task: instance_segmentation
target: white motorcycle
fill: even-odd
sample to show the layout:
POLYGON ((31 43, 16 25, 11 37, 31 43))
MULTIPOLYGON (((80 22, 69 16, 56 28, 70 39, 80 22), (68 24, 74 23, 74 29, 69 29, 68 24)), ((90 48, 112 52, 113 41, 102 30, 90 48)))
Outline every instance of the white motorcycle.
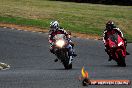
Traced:
POLYGON ((56 34, 54 38, 55 40, 55 49, 54 47, 55 54, 60 61, 61 61, 65 68, 66 69, 72 69, 72 59, 70 55, 69 51, 67 47, 69 44, 68 40, 67 40, 65 35, 63 34, 57 34, 57 36, 56 34))

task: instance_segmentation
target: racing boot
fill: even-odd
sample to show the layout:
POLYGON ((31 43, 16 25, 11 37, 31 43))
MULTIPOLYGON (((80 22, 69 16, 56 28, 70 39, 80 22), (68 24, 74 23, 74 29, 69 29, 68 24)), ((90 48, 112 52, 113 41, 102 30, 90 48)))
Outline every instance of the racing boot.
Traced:
MULTIPOLYGON (((125 38, 124 37, 125 47, 127 47, 127 39, 125 38)), ((126 55, 130 55, 131 54, 127 51, 126 50, 126 55)))
POLYGON ((57 57, 54 61, 55 62, 59 61, 58 60, 57 57))
POLYGON ((54 54, 55 54, 55 52, 53 46, 50 47, 50 52, 54 54))
POLYGON ((73 52, 72 56, 75 57, 78 55, 74 53, 73 52))
POLYGON ((105 49, 105 51, 109 56, 108 62, 109 61, 113 60, 112 59, 112 57, 109 53, 108 49, 105 49))
POLYGON ((126 51, 126 55, 130 55, 130 53, 126 51))
POLYGON ((109 58, 108 61, 111 61, 112 59, 112 58, 109 54, 109 58))
POLYGON ((72 56, 75 57, 78 55, 76 53, 75 55, 75 50, 73 48, 72 50, 72 56))

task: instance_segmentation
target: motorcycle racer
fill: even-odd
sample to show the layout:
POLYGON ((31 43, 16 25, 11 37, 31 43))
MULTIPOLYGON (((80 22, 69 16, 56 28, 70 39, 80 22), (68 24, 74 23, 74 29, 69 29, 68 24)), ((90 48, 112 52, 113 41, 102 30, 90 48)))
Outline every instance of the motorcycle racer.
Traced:
MULTIPOLYGON (((108 36, 112 31, 120 35, 120 36, 125 42, 125 46, 127 46, 127 41, 124 37, 123 34, 119 28, 115 26, 114 22, 113 21, 109 21, 106 23, 106 27, 103 34, 103 41, 105 46, 105 50, 109 56, 109 60, 107 61, 111 61, 112 59, 110 55, 109 54, 109 48, 106 41, 108 37, 108 36)), ((126 52, 127 55, 130 55, 128 54, 130 53, 126 52)))
MULTIPOLYGON (((52 21, 50 24, 49 37, 48 39, 50 44, 50 52, 54 54, 55 54, 54 48, 55 46, 54 42, 55 44, 54 36, 57 34, 64 34, 65 35, 67 40, 68 40, 69 44, 67 47, 69 50, 70 55, 71 53, 71 59, 74 55, 74 57, 77 56, 74 52, 73 48, 74 46, 73 42, 72 41, 70 35, 71 37, 71 33, 66 31, 66 30, 63 29, 65 28, 60 27, 58 21, 52 21)), ((59 61, 57 60, 59 59, 55 59, 55 62, 59 61)))

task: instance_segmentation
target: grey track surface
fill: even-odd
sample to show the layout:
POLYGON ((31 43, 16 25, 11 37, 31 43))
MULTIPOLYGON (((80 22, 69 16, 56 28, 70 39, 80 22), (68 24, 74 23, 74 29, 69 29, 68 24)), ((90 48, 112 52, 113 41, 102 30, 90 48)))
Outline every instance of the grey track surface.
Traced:
MULTIPOLYGON (((42 33, 42 34, 38 33, 28 32, 23 31, 13 30, 6 28, 0 28, 0 62, 3 62, 8 64, 12 67, 8 70, 1 70, 0 73, 0 88, 84 88, 78 78, 81 74, 81 69, 84 65, 85 69, 89 72, 90 79, 127 79, 132 80, 132 60, 131 55, 127 56, 126 59, 127 67, 117 67, 115 61, 108 62, 108 57, 106 53, 104 51, 104 47, 102 41, 89 40, 85 39, 73 38, 73 40, 78 44, 75 48, 78 55, 74 60, 73 65, 73 69, 71 70, 64 70, 64 68, 62 64, 58 62, 56 63, 54 62, 55 56, 50 53, 49 51, 49 47, 47 39, 47 34, 42 33)), ((130 88, 132 87, 130 84, 129 86, 123 85, 107 85, 99 86, 95 85, 91 85, 87 87, 84 87, 86 88, 130 88)), ((128 50, 132 55, 132 44, 128 44, 128 50)))

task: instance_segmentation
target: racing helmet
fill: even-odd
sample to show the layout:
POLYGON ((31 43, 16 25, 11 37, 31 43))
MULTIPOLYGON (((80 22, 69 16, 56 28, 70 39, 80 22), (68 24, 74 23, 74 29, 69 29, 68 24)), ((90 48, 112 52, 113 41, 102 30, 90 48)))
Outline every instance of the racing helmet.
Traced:
POLYGON ((50 28, 54 31, 56 31, 59 27, 59 25, 58 21, 52 21, 50 24, 50 28))
POLYGON ((106 29, 108 30, 112 30, 113 28, 117 28, 116 27, 113 21, 108 21, 106 24, 106 29))

